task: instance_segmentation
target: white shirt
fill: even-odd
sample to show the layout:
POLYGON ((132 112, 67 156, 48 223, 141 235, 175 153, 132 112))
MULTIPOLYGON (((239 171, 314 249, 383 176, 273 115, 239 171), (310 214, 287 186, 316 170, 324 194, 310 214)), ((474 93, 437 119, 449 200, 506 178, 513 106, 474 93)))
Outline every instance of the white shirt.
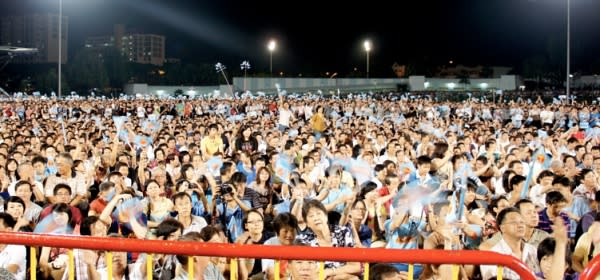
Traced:
POLYGON ((9 265, 18 265, 18 269, 15 278, 18 280, 25 280, 26 256, 26 250, 25 246, 19 245, 7 245, 0 253, 0 268, 8 268, 9 265))
MULTIPOLYGON (((522 256, 518 256, 514 255, 510 247, 503 238, 497 243, 497 244, 490 249, 490 251, 498 253, 507 255, 511 255, 519 259, 527 264, 527 260, 537 261, 537 250, 534 246, 524 242, 522 242, 522 256)), ((497 266, 480 265, 481 273, 483 279, 492 279, 492 277, 497 276, 497 272, 498 270, 497 266)), ((503 277, 506 279, 520 279, 520 276, 515 272, 505 267, 503 269, 503 277)))
POLYGON ((540 112, 540 118, 542 122, 542 123, 546 124, 552 124, 554 116, 554 113, 551 111, 544 110, 540 112))
POLYGON ((279 110, 279 120, 278 124, 288 127, 290 126, 290 120, 292 116, 292 112, 290 110, 284 109, 283 108, 279 110))
MULTIPOLYGON (((15 196, 16 194, 15 188, 16 184, 20 181, 13 181, 8 187, 8 191, 10 196, 15 196)), ((32 185, 40 191, 40 193, 44 194, 44 192, 43 185, 39 182, 35 181, 32 185)))
POLYGON ((537 184, 531 188, 529 195, 530 200, 534 203, 534 205, 541 208, 545 208, 546 204, 545 205, 546 193, 542 193, 542 186, 539 184, 537 184))
POLYGON ((207 226, 207 223, 204 218, 197 216, 193 216, 192 214, 192 220, 190 226, 184 229, 182 233, 182 235, 183 235, 189 232, 196 232, 200 233, 203 228, 207 226))
POLYGON ((61 177, 55 176, 54 175, 47 178, 44 194, 47 197, 53 197, 54 195, 53 191, 55 186, 60 183, 66 184, 70 186, 72 195, 71 194, 71 199, 75 198, 76 194, 86 198, 88 187, 90 186, 87 186, 83 177, 78 175, 74 177, 69 178, 66 180, 61 177))

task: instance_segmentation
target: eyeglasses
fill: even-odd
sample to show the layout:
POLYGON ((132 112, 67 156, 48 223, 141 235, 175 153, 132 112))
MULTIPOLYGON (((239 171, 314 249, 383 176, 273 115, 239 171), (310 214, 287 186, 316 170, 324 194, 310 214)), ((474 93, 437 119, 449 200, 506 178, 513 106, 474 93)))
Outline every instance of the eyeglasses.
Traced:
POLYGON ((523 221, 510 221, 512 222, 506 222, 502 224, 504 225, 525 225, 525 222, 523 221))

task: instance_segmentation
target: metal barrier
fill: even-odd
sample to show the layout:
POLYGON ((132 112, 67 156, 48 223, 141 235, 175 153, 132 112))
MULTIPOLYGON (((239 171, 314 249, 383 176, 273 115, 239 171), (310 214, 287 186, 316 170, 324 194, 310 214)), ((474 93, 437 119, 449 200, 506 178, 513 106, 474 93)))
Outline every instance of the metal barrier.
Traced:
MULTIPOLYGON (((322 247, 246 245, 175 241, 126 239, 122 238, 103 238, 84 236, 46 235, 16 232, 18 233, 0 233, 0 244, 14 244, 61 248, 148 253, 148 264, 152 270, 152 253, 197 256, 231 257, 231 279, 237 279, 237 258, 253 258, 287 260, 310 260, 321 261, 319 277, 323 279, 323 260, 332 261, 342 261, 366 263, 364 277, 368 279, 369 263, 453 264, 498 265, 498 279, 502 279, 502 268, 507 267, 519 274, 522 280, 535 280, 536 278, 524 263, 512 256, 483 251, 418 250, 374 249, 342 248, 328 248, 322 247)), ((32 253, 31 265, 32 269, 31 279, 36 280, 35 272, 36 260, 35 247, 31 247, 32 253)), ((73 252, 69 249, 69 271, 70 279, 74 279, 73 252)), ((107 268, 110 273, 112 269, 112 259, 110 252, 107 256, 107 268)), ((453 270, 453 279, 458 279, 459 270, 456 266, 453 270)), ((413 266, 409 265, 409 279, 413 279, 411 272, 413 266)), ((279 272, 278 260, 274 271, 279 272)), ((192 280, 193 271, 188 271, 192 280)), ((279 274, 275 273, 275 279, 279 279, 279 274)), ((189 262, 187 268, 194 268, 189 262)), ((150 272, 147 279, 153 279, 150 272)), ((113 276, 109 273, 109 280, 113 276)), ((188 262, 193 260, 189 257, 188 262)))
POLYGON ((588 262, 585 268, 581 274, 580 275, 579 279, 582 280, 590 280, 595 279, 598 274, 600 274, 600 255, 598 255, 588 262))

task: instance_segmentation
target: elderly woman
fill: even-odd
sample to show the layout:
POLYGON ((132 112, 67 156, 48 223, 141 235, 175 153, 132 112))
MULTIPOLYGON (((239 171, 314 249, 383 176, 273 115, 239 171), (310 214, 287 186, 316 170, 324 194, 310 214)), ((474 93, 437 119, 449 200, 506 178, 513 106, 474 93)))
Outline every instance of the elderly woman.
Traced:
MULTIPOLYGON (((346 226, 334 225, 328 223, 328 217, 326 208, 319 200, 307 200, 302 207, 302 216, 307 225, 307 230, 296 237, 300 242, 308 244, 315 247, 355 247, 355 244, 351 229, 346 226)), ((360 264, 352 262, 343 263, 339 262, 325 262, 325 275, 326 279, 358 279, 357 277, 361 272, 360 264)))

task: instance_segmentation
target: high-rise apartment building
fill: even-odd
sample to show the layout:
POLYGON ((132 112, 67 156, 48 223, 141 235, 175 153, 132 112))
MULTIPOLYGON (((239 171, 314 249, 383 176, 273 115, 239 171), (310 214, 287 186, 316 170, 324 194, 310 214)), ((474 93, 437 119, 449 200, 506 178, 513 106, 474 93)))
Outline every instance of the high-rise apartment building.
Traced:
POLYGON ((84 47, 99 51, 105 48, 115 48, 130 61, 132 62, 144 64, 163 65, 165 58, 165 37, 161 35, 132 32, 127 32, 122 24, 117 24, 114 28, 114 35, 100 36, 87 37, 84 47))
MULTIPOLYGON (((59 35, 58 25, 59 19, 59 14, 36 14, 20 16, 8 16, 0 18, 0 45, 4 45, 31 48, 38 48, 37 54, 29 56, 18 57, 12 62, 19 63, 57 63, 59 59, 58 49, 59 35)), ((67 63, 68 54, 68 36, 69 32, 68 23, 68 17, 62 16, 62 45, 61 49, 62 63, 67 63)))

